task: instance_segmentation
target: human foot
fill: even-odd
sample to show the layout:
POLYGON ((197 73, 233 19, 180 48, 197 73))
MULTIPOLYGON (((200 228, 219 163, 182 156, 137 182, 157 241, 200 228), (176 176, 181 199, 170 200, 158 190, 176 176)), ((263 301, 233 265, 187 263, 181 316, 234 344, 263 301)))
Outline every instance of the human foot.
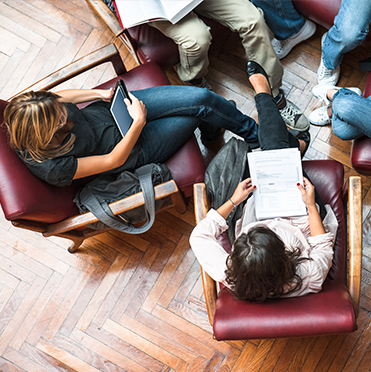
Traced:
POLYGON ((246 70, 248 77, 249 80, 256 94, 263 93, 265 93, 272 94, 270 86, 268 77, 265 71, 257 62, 253 61, 248 61, 246 66, 246 70))

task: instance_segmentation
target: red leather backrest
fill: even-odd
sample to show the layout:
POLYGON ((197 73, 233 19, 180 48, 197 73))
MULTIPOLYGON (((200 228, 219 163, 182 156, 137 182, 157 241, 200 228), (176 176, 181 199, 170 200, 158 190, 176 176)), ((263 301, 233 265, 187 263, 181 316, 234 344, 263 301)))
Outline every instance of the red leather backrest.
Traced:
POLYGON ((300 13, 317 23, 328 29, 333 25, 333 21, 339 10, 341 4, 341 0, 292 0, 295 7, 300 13))
MULTIPOLYGON (((53 186, 39 179, 32 174, 9 145, 8 136, 5 126, 1 126, 0 131, 0 203, 4 212, 6 219, 11 220, 20 218, 43 222, 56 222, 79 212, 72 201, 76 191, 76 187, 72 186, 68 187, 59 187, 53 186)), ((0 101, 0 122, 3 123, 3 112, 8 102, 0 101)))

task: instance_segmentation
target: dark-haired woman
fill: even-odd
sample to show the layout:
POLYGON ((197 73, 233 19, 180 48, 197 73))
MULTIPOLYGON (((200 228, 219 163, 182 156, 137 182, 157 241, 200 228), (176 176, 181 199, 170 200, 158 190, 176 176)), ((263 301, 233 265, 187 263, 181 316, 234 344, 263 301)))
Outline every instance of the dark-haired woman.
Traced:
MULTIPOLYGON (((250 177, 238 185, 232 197, 216 210, 211 209, 204 220, 197 225, 190 238, 191 246, 202 267, 213 279, 224 284, 232 290, 236 298, 242 300, 261 301, 272 298, 299 296, 320 291, 332 263, 334 241, 337 228, 337 220, 331 208, 327 205, 324 219, 322 220, 316 205, 315 189, 308 179, 304 177, 304 185, 298 185, 308 212, 307 216, 286 218, 280 218, 258 221, 255 216, 254 197, 249 198, 245 204, 243 216, 236 224, 236 239, 229 255, 218 242, 218 238, 227 228, 226 219, 233 209, 247 198, 254 190, 250 177)), ((249 79, 256 93, 255 99, 259 117, 259 139, 262 150, 266 150, 293 147, 285 124, 280 116, 271 94, 270 87, 264 70, 254 62, 248 62, 247 69, 249 79)))

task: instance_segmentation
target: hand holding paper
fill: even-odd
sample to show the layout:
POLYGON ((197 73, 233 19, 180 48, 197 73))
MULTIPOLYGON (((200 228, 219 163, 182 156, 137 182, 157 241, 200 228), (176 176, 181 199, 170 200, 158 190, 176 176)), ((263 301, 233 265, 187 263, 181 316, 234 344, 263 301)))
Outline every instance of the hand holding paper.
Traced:
POLYGON ((251 178, 247 178, 239 183, 236 189, 231 198, 236 205, 238 205, 246 199, 250 194, 254 190, 255 186, 252 186, 251 179, 251 178))
POLYGON ((314 205, 315 207, 315 189, 313 185, 311 184, 307 178, 303 177, 303 180, 304 188, 299 182, 298 187, 301 193, 303 202, 304 202, 307 207, 307 208, 314 205))

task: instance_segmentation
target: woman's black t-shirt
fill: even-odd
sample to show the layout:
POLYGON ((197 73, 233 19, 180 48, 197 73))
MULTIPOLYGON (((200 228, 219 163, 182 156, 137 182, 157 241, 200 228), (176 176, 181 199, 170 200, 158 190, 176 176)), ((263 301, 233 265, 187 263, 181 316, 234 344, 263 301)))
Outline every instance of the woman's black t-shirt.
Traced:
MULTIPOLYGON (((59 186, 66 186, 71 184, 77 168, 77 158, 98 155, 108 154, 122 138, 112 117, 109 110, 109 103, 100 101, 91 104, 81 110, 71 103, 66 103, 68 115, 68 119, 73 121, 74 125, 64 141, 68 140, 72 132, 76 136, 72 150, 63 156, 53 158, 40 163, 35 161, 26 153, 22 153, 18 150, 18 154, 33 174, 51 184, 59 186)), ((140 147, 138 141, 125 163, 120 167, 107 172, 112 173, 135 169, 138 158, 140 147)))

